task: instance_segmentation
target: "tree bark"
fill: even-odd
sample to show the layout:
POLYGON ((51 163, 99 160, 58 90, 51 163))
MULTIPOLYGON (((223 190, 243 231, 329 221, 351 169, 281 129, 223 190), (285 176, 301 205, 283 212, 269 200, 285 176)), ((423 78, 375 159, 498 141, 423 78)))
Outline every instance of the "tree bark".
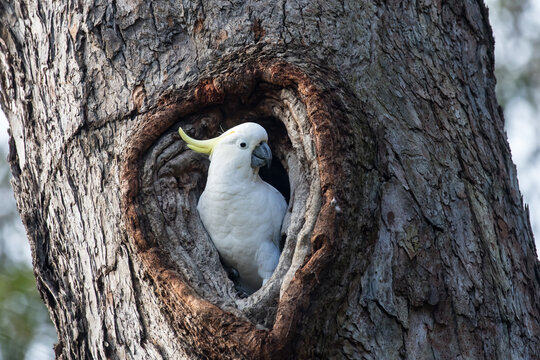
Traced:
POLYGON ((59 334, 57 359, 287 359, 458 359, 540 359, 540 267, 505 134, 503 115, 494 95, 493 40, 486 7, 481 1, 430 2, 244 1, 76 1, 0 0, 0 100, 11 126, 10 159, 17 202, 32 247, 37 285, 59 334), (247 120, 260 122, 269 130, 269 143, 287 175, 275 174, 289 198, 280 263, 269 283, 248 298, 239 297, 196 213, 196 202, 204 186, 208 160, 187 150, 175 132, 180 125, 200 139, 247 120))

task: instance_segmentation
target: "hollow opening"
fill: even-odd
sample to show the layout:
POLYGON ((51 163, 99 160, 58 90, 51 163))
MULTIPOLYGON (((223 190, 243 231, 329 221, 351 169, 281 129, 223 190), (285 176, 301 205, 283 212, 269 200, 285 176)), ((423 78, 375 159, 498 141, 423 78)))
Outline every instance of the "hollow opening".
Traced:
POLYGON ((309 237, 320 205, 320 190, 316 158, 310 133, 311 129, 303 103, 294 91, 265 83, 260 83, 247 95, 228 94, 222 103, 206 107, 193 114, 180 118, 152 147, 145 156, 141 182, 142 203, 151 240, 169 256, 170 264, 200 296, 226 310, 267 328, 272 328, 280 295, 285 289, 296 271, 310 251, 309 237), (176 133, 180 125, 190 136, 199 139, 213 138, 229 128, 248 121, 259 123, 265 128, 269 136, 268 142, 273 154, 271 169, 260 169, 260 176, 282 193, 289 205, 283 223, 280 261, 271 278, 263 287, 247 298, 241 298, 220 262, 218 255, 198 216, 197 207, 198 200, 205 186, 209 161, 207 156, 190 151, 176 133))
POLYGON ((290 185, 287 172, 280 160, 273 158, 270 168, 264 167, 259 170, 259 174, 262 180, 268 183, 278 190, 284 197, 288 205, 289 202, 290 194, 290 185))

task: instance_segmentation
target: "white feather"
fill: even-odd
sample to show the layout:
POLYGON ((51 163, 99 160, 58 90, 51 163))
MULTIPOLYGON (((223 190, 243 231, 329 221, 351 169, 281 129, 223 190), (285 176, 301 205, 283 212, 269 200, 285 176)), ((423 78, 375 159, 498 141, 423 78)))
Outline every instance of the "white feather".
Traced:
POLYGON ((211 238, 225 263, 235 268, 239 273, 241 283, 251 291, 255 291, 269 279, 278 263, 280 254, 279 247, 282 221, 287 207, 284 197, 274 188, 259 177, 258 170, 251 167, 251 155, 255 146, 267 141, 267 133, 260 125, 252 123, 244 123, 228 131, 226 136, 213 148, 206 187, 199 200, 198 209, 202 221, 211 238), (240 146, 241 142, 247 143, 245 149, 240 146))

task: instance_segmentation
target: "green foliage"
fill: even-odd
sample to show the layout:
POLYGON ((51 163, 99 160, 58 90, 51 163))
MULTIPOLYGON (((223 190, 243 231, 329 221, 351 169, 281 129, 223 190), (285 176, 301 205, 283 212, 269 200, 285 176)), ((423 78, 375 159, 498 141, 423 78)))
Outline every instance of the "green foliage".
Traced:
POLYGON ((538 5, 530 0, 486 0, 490 13, 490 20, 495 35, 496 45, 496 76, 498 81, 497 90, 498 101, 504 107, 517 99, 523 99, 537 111, 539 110, 540 94, 540 23, 538 19, 538 5))
POLYGON ((37 337, 50 336, 43 332, 50 332, 52 328, 48 314, 36 290, 34 276, 32 270, 24 266, 4 266, 0 265, 0 350, 3 360, 19 359, 23 359, 31 344, 35 341, 37 337))
POLYGON ((38 294, 32 269, 29 263, 28 255, 24 256, 22 254, 28 247, 14 201, 10 183, 10 176, 5 150, 0 144, 0 196, 2 203, 0 210, 0 360, 41 359, 53 359, 52 345, 56 340, 55 332, 46 309, 38 294), (40 343, 45 350, 38 354, 35 349, 29 354, 31 347, 40 343))

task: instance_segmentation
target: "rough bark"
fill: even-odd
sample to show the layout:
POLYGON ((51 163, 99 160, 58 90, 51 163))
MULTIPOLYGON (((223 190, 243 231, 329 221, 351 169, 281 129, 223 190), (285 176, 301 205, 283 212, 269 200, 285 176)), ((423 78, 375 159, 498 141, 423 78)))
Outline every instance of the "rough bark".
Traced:
POLYGON ((32 247, 38 287, 60 336, 55 350, 59 359, 293 358, 440 359, 472 358, 519 359, 540 358, 540 268, 504 130, 503 117, 494 95, 493 40, 484 3, 470 0, 448 2, 266 1, 76 1, 0 0, 0 100, 10 122, 12 135, 10 160, 18 204, 32 247), (205 182, 206 160, 186 150, 175 132, 180 124, 201 139, 249 118, 262 122, 270 131, 270 143, 288 174, 290 195, 283 254, 274 278, 262 289, 245 300, 237 295, 198 219, 194 206, 205 182))

